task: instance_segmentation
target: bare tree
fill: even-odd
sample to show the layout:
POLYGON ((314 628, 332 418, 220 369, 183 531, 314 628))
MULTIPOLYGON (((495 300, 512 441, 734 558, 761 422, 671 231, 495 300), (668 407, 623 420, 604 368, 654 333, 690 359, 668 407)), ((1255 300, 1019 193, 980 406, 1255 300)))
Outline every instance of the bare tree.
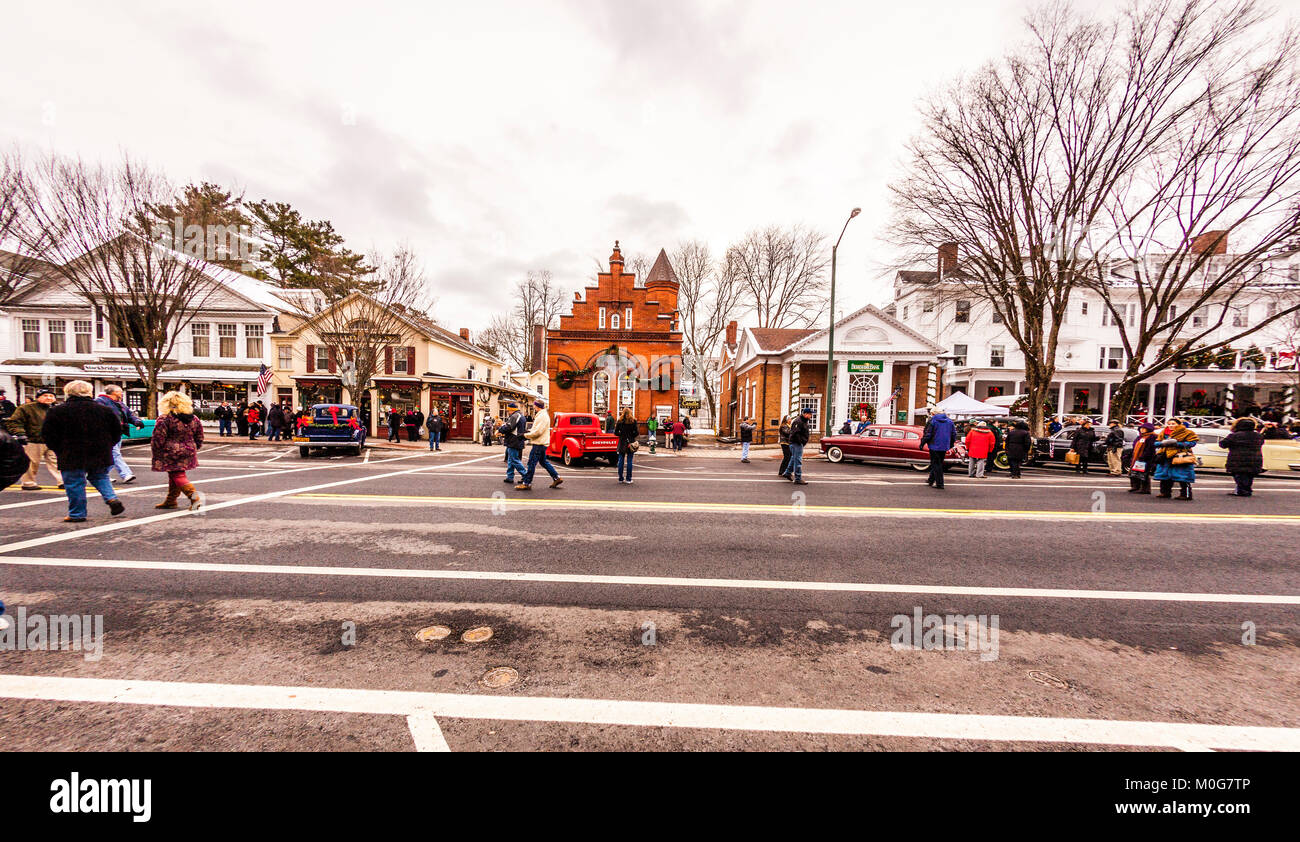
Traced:
POLYGON ((554 327, 567 306, 567 291, 556 284, 550 270, 530 270, 524 280, 517 282, 513 290, 514 304, 511 310, 493 315, 488 327, 480 336, 480 341, 493 350, 496 355, 513 363, 526 372, 545 367, 545 359, 533 360, 532 338, 534 325, 554 327))
MULTIPOLYGON (((1190 94, 1179 120, 1168 125, 1168 135, 1101 200, 1103 211, 1090 230, 1086 285, 1099 294, 1118 330, 1128 364, 1113 396, 1113 411, 1121 417, 1131 411, 1140 382, 1181 363, 1192 350, 1206 343, 1222 348, 1300 310, 1300 302, 1276 308, 1262 320, 1232 322, 1240 329, 1223 337, 1221 328, 1241 308, 1277 284, 1266 262, 1300 234, 1300 44, 1293 30, 1261 52, 1248 37, 1266 18, 1247 3, 1239 5, 1240 29, 1205 59, 1205 83, 1190 94)), ((1154 19, 1148 16, 1135 21, 1135 30, 1157 44, 1180 34, 1180 18, 1154 19)), ((1200 10, 1188 2, 1183 13, 1200 10)))
POLYGON ((174 194, 163 177, 126 157, 113 169, 51 155, 37 164, 21 191, 24 216, 18 239, 29 253, 38 257, 107 318, 114 346, 124 348, 146 388, 147 413, 155 414, 159 373, 171 359, 180 332, 204 306, 219 286, 204 272, 206 263, 158 243, 153 237, 156 220, 149 209, 174 194))
POLYGON ((709 405, 711 418, 718 419, 718 396, 715 391, 716 361, 720 343, 728 325, 741 311, 746 288, 738 274, 720 271, 706 243, 696 240, 679 242, 670 258, 679 281, 678 305, 684 350, 683 363, 703 389, 709 405))
POLYGON ((23 222, 23 189, 26 178, 21 157, 16 150, 0 155, 0 306, 12 298, 30 282, 32 271, 38 263, 19 242, 20 229, 23 222))
POLYGON ((1179 202, 1172 190, 1153 194, 1143 180, 1153 175, 1178 184, 1177 174, 1160 169, 1173 148, 1205 142, 1195 133, 1196 117, 1205 107, 1227 108, 1243 94, 1239 48, 1262 17, 1251 0, 1211 5, 1203 0, 1140 0, 1124 14, 1108 23, 1085 19, 1064 1, 1042 7, 1028 19, 1028 43, 922 106, 923 133, 910 144, 905 174, 890 187, 896 214, 889 235, 914 260, 932 256, 943 243, 960 243, 966 256, 948 279, 958 281, 989 303, 1024 356, 1031 425, 1042 432, 1042 408, 1054 376, 1059 334, 1073 292, 1110 260, 1113 237, 1100 244, 1089 234, 1113 220, 1116 196, 1127 195, 1128 218, 1139 219, 1160 201, 1179 202))
POLYGON ((387 256, 376 254, 369 256, 370 264, 375 267, 366 284, 367 292, 355 292, 333 302, 323 295, 318 300, 318 311, 308 320, 308 326, 317 338, 317 344, 325 349, 327 370, 339 372, 343 384, 354 401, 371 386, 376 376, 390 367, 394 348, 407 346, 406 338, 418 331, 428 331, 436 325, 425 309, 430 305, 424 268, 419 257, 404 243, 387 256))
POLYGON ((785 228, 770 226, 749 233, 728 248, 720 271, 727 279, 726 284, 738 283, 745 291, 744 301, 747 310, 753 311, 759 328, 809 328, 821 318, 827 305, 825 270, 830 263, 824 235, 799 226, 785 228))

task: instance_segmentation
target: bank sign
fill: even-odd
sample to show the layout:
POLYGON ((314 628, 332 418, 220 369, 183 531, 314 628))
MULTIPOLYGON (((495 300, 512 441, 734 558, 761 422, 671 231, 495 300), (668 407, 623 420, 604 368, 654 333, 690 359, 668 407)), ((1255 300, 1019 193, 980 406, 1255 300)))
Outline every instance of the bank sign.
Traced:
POLYGON ((847 364, 847 371, 850 373, 883 373, 884 367, 882 360, 850 360, 847 364))

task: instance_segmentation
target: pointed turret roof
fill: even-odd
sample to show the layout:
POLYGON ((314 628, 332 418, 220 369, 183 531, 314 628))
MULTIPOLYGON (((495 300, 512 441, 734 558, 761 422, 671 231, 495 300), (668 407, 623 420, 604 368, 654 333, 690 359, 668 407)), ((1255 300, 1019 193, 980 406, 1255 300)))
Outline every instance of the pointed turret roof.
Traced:
POLYGON ((661 282, 667 282, 678 286, 679 280, 674 271, 665 250, 661 248, 660 252, 646 278, 646 284, 661 282))

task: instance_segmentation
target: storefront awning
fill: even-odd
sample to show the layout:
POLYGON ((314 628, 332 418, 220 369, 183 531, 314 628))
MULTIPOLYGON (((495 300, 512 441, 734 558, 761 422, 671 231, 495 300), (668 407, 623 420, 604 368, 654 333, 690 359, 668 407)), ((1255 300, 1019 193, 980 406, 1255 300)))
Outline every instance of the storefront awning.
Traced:
POLYGON ((197 369, 177 369, 159 372, 159 381, 192 380, 222 382, 256 382, 258 378, 257 372, 245 370, 197 369))

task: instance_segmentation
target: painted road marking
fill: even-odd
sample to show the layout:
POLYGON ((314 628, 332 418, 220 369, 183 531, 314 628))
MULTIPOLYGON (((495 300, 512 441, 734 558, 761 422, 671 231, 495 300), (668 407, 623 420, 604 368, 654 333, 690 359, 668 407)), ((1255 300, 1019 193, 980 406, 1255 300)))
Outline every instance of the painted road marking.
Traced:
POLYGON ((10 556, 0 558, 0 565, 128 570, 271 574, 294 576, 322 576, 580 584, 874 593, 925 594, 991 597, 1156 601, 1210 603, 1300 605, 1300 594, 1263 594, 1129 591, 1117 590, 954 586, 898 583, 872 583, 651 576, 475 571, 460 570, 161 561, 10 556))
POLYGON ((407 723, 416 747, 416 752, 451 752, 450 748, 433 713, 427 710, 421 710, 407 716, 407 723))
POLYGON ((433 506, 483 506, 685 512, 722 512, 803 516, 811 514, 909 518, 972 518, 1067 521, 1118 522, 1232 522, 1300 525, 1300 515, 1185 512, 1110 512, 1038 510, 1018 510, 830 505, 805 505, 687 501, 672 501, 509 498, 335 493, 304 492, 280 496, 304 499, 362 502, 371 501, 420 503, 433 506))
POLYGON ((1300 751, 1300 728, 1046 717, 880 711, 521 696, 496 696, 385 690, 4 675, 0 677, 0 697, 33 700, 210 708, 303 711, 539 722, 901 737, 906 738, 1025 742, 1261 751, 1300 751))
MULTIPOLYGON (((183 510, 122 521, 0 545, 0 554, 132 528, 142 525, 180 517, 200 516, 209 512, 292 495, 375 480, 414 474, 482 461, 493 457, 488 456, 442 465, 433 465, 358 477, 293 489, 274 491, 206 505, 197 510, 183 510)), ((391 462, 420 457, 426 454, 416 454, 387 460, 391 462)), ((290 469, 293 470, 313 470, 318 468, 290 469)))
MULTIPOLYGON (((258 472, 232 476, 216 477, 203 477, 198 484, 205 487, 214 483, 267 476, 353 467, 360 463, 352 463, 348 465, 314 465, 295 468, 259 468, 256 464, 248 465, 230 463, 230 467, 214 464, 202 464, 199 470, 214 468, 253 470, 258 472)), ((56 495, 10 504, 0 505, 0 510, 25 507, 66 500, 66 496, 55 487, 43 487, 44 490, 59 491, 56 495)), ((115 487, 119 495, 167 488, 166 483, 150 486, 131 485, 115 487)), ((371 464, 378 465, 415 458, 425 454, 414 454, 380 460, 371 464)), ((87 488, 87 497, 95 497, 99 496, 97 491, 87 488)))

